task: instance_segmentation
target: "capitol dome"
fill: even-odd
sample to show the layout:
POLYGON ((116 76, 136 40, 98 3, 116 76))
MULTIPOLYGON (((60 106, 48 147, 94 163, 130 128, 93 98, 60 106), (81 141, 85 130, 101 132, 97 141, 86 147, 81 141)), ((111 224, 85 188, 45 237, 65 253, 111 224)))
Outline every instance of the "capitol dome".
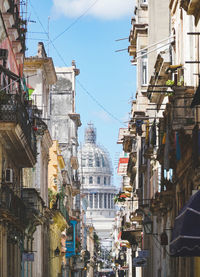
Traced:
MULTIPOLYGON (((100 173, 104 175, 110 176, 112 175, 112 171, 111 162, 108 152, 101 146, 101 147, 96 144, 96 131, 92 124, 88 124, 88 126, 85 131, 85 141, 84 145, 80 148, 79 153, 79 157, 80 167, 83 168, 85 173, 88 172, 92 172, 95 174, 100 173)), ((110 183, 109 180, 106 181, 108 181, 107 185, 111 184, 110 183)))
POLYGON ((85 130, 85 139, 84 143, 82 147, 80 147, 78 155, 79 159, 79 172, 80 180, 82 180, 82 192, 87 200, 88 205, 86 213, 87 224, 92 223, 94 226, 98 234, 102 239, 108 237, 108 233, 112 231, 112 226, 115 215, 114 195, 116 194, 116 189, 112 183, 112 169, 111 160, 107 151, 103 147, 96 144, 96 130, 92 124, 88 124, 87 128, 85 130))

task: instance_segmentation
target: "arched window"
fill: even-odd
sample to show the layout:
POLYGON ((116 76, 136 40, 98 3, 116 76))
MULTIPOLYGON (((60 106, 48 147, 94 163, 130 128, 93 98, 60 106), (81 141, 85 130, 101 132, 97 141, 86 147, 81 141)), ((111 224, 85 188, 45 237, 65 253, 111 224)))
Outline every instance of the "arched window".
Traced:
POLYGON ((91 175, 89 178, 89 184, 93 184, 93 177, 91 175))
POLYGON ((97 178, 97 184, 100 184, 100 179, 101 179, 99 175, 97 178))

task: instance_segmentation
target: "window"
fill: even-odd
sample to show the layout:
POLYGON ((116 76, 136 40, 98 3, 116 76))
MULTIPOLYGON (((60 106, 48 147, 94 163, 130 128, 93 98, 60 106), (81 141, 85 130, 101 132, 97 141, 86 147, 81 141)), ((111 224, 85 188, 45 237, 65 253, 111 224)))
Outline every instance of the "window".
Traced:
POLYGON ((142 57, 141 58, 141 85, 147 85, 147 53, 146 55, 147 51, 145 51, 147 50, 141 52, 142 57))
POLYGON ((104 185, 106 185, 106 177, 104 177, 104 185))
POLYGON ((103 209, 102 208, 102 204, 103 194, 101 192, 99 195, 99 208, 103 209))
POLYGON ((89 203, 90 205, 89 204, 90 208, 93 208, 93 194, 90 194, 89 197, 89 203))
POLYGON ((88 156, 88 165, 89 167, 93 167, 93 155, 91 151, 88 156))
POLYGON ((102 156, 102 167, 105 167, 105 161, 103 155, 102 156))
POLYGON ((100 184, 100 179, 101 179, 99 175, 97 178, 97 184, 100 184))
POLYGON ((95 154, 95 163, 96 167, 100 167, 100 160, 98 154, 95 154))
POLYGON ((93 159, 90 157, 89 156, 88 165, 89 167, 93 167, 93 159))
POLYGON ((111 194, 111 209, 114 209, 114 194, 111 194))
POLYGON ((93 184, 93 177, 91 175, 89 178, 89 184, 93 184))
POLYGON ((84 158, 82 158, 82 167, 85 167, 86 165, 86 159, 84 158))
POLYGON ((111 200, 110 202, 111 198, 111 196, 112 195, 108 194, 108 207, 110 210, 111 206, 111 200))
POLYGON ((98 196, 96 192, 94 195, 94 208, 97 209, 98 207, 98 196))
POLYGON ((108 177, 108 185, 110 185, 111 179, 112 178, 108 177))
POLYGON ((107 194, 104 194, 104 208, 107 208, 107 194))

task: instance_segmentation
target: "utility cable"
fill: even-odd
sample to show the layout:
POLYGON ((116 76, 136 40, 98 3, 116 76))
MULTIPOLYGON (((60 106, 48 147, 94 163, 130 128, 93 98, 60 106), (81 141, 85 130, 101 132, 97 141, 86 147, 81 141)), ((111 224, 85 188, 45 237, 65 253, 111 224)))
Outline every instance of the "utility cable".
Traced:
MULTIPOLYGON (((79 80, 77 80, 77 82, 84 92, 100 107, 111 117, 115 120, 121 124, 125 125, 126 124, 112 114, 89 92, 79 80)), ((65 66, 67 66, 67 65, 64 59, 55 46, 53 42, 49 36, 49 39, 52 44, 52 45, 59 57, 61 59, 65 66)), ((47 33, 44 26, 43 25, 35 9, 31 3, 31 1, 30 0, 30 4, 42 28, 45 33, 47 33)), ((98 0, 96 0, 90 8, 96 4, 98 0)), ((87 12, 89 9, 88 7, 87 12)), ((84 15, 86 13, 85 11, 84 15)))
POLYGON ((111 117, 115 120, 119 122, 121 124, 125 125, 124 122, 123 122, 116 117, 105 108, 92 94, 87 90, 79 80, 77 80, 77 82, 79 85, 88 96, 99 106, 111 117))
MULTIPOLYGON (((73 26, 83 17, 87 14, 90 9, 96 5, 99 0, 95 0, 83 13, 79 16, 65 29, 52 40, 54 42, 56 40, 66 32, 73 26)), ((51 43, 51 42, 47 44, 47 45, 51 43)))

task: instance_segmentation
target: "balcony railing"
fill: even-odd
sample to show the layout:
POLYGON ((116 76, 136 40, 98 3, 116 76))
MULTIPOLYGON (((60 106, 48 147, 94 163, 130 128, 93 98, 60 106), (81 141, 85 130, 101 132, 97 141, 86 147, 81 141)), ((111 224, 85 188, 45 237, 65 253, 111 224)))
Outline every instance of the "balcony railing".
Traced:
POLYGON ((0 218, 4 218, 7 220, 12 222, 12 223, 22 227, 26 225, 27 224, 26 207, 22 199, 15 195, 12 189, 7 186, 9 185, 1 184, 0 195, 0 218))
POLYGON ((20 95, 16 94, 9 94, 0 92, 0 122, 10 122, 14 123, 19 124, 31 149, 34 156, 36 157, 36 140, 34 132, 32 128, 32 127, 28 113, 25 107, 20 98, 20 95))
POLYGON ((53 205, 52 209, 55 210, 60 211, 60 212, 66 220, 69 224, 69 215, 66 207, 65 206, 62 198, 59 199, 58 197, 57 200, 53 205))

